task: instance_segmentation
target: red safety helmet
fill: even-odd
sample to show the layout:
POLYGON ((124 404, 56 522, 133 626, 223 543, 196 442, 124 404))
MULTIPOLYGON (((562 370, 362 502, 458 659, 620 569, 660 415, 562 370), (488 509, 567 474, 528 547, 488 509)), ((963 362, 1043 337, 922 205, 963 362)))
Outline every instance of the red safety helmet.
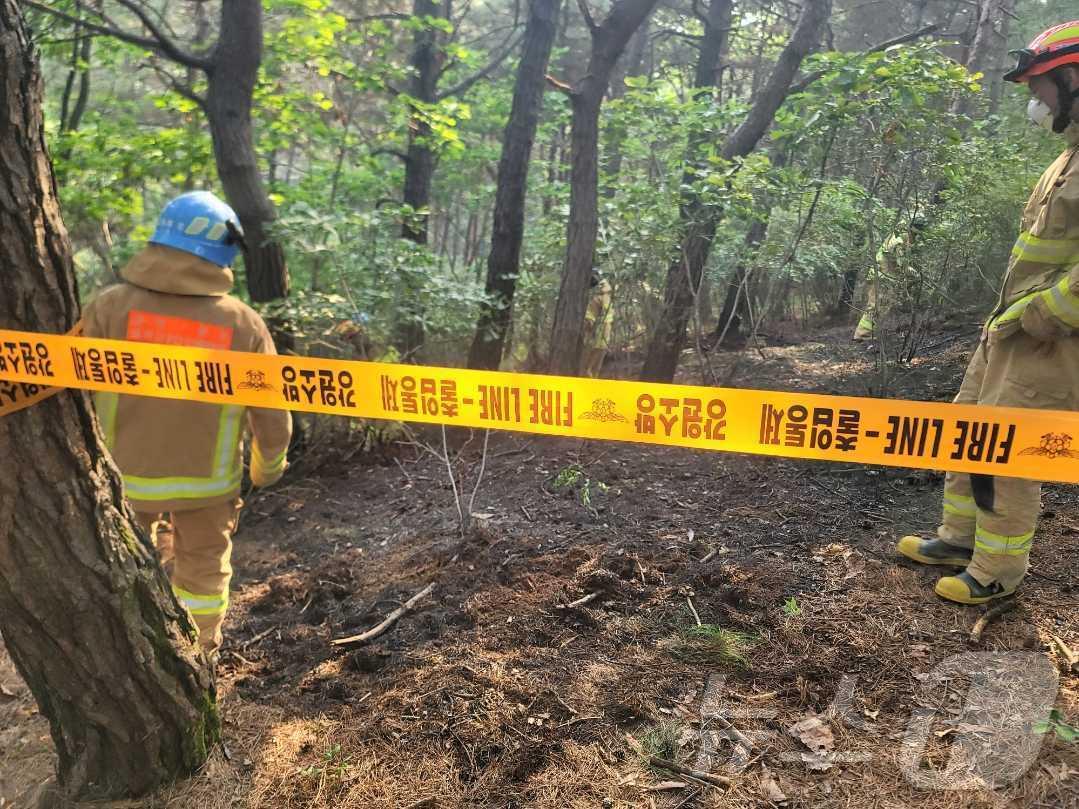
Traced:
POLYGON ((1017 56, 1017 66, 1003 76, 1003 80, 1015 82, 1026 82, 1033 76, 1044 74, 1058 67, 1069 63, 1079 65, 1079 20, 1074 20, 1053 27, 1036 36, 1026 48, 1009 52, 1017 56))

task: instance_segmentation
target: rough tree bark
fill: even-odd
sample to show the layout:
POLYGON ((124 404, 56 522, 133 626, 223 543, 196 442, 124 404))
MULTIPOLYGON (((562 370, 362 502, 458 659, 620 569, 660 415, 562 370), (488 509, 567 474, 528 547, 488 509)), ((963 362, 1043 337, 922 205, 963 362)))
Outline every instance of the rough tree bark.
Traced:
POLYGON ((23 4, 69 21, 85 31, 116 38, 144 48, 189 71, 200 71, 208 77, 207 96, 197 95, 190 82, 169 77, 172 88, 200 105, 206 115, 211 130, 216 165, 226 198, 239 217, 246 234, 245 271, 248 292, 253 301, 264 302, 288 296, 289 280, 283 247, 268 234, 276 213, 257 166, 251 114, 253 93, 261 61, 263 12, 261 0, 225 0, 221 4, 220 29, 217 41, 207 52, 186 52, 155 22, 151 12, 138 0, 115 0, 138 18, 148 35, 144 36, 113 27, 102 2, 88 8, 83 19, 33 0, 23 0, 23 4))
MULTIPOLYGON (((683 199, 681 218, 683 236, 678 256, 669 266, 664 295, 664 308, 651 339, 641 375, 641 380, 669 382, 673 379, 686 338, 686 328, 692 309, 693 291, 698 288, 717 228, 724 215, 724 211, 713 208, 705 210, 691 189, 683 199)), ((783 49, 769 78, 758 94, 746 117, 724 142, 719 154, 724 160, 733 161, 752 152, 771 124, 778 109, 788 95, 793 80, 803 60, 817 45, 831 12, 831 0, 807 0, 790 39, 783 49)), ((692 166, 700 157, 692 152, 686 162, 692 166)), ((701 59, 706 55, 702 46, 701 59)))
POLYGON ((468 368, 497 370, 503 356, 516 288, 525 217, 525 203, 530 159, 543 101, 546 71, 556 33, 561 0, 532 0, 523 42, 523 50, 518 69, 510 115, 504 134, 498 174, 491 247, 487 263, 486 291, 489 302, 482 307, 468 361, 468 368))
MULTIPOLYGON (((0 630, 14 662, 48 720, 58 753, 58 776, 65 798, 110 799, 140 795, 201 766, 218 737, 219 727, 211 675, 198 661, 193 624, 178 604, 148 542, 136 533, 124 502, 120 478, 104 449, 88 397, 80 392, 65 392, 0 420, 0 454, 11 473, 0 476, 0 630)), ((55 183, 45 146, 41 107, 42 78, 15 0, 0 0, 0 165, 0 233, 0 327, 55 332, 71 329, 79 315, 70 248, 59 213, 55 183)))
POLYGON ((659 0, 615 0, 607 17, 599 24, 595 23, 585 0, 578 0, 591 34, 592 47, 587 71, 574 88, 564 88, 570 97, 572 109, 571 138, 571 187, 566 256, 553 322, 550 353, 550 371, 557 374, 576 375, 579 370, 584 317, 588 301, 589 285, 598 226, 598 126, 601 107, 613 69, 630 38, 652 11, 659 0))

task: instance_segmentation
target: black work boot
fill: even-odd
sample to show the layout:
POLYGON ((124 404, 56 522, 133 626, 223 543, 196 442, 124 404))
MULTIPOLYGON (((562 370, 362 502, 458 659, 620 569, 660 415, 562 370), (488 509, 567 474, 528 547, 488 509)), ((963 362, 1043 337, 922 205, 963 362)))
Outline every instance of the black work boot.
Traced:
POLYGON ((961 567, 966 567, 971 561, 973 552, 972 548, 966 548, 949 544, 938 538, 928 539, 916 536, 910 535, 901 538, 897 544, 897 551, 904 556, 919 563, 931 565, 947 565, 961 567))

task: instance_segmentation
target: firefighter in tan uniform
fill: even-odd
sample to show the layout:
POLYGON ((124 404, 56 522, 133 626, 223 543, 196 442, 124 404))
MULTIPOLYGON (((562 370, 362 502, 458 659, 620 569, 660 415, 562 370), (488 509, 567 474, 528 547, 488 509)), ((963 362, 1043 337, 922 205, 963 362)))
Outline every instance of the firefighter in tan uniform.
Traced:
MULTIPOLYGON (((231 538, 239 508, 245 430, 252 434, 250 478, 257 487, 272 484, 283 475, 292 426, 289 412, 235 406, 101 393, 95 395, 97 412, 108 446, 122 474, 127 496, 148 533, 160 514, 171 515, 172 548, 158 545, 178 599, 188 608, 198 628, 200 645, 212 656, 221 643, 231 575, 231 538)), ((225 203, 206 191, 180 195, 164 209, 149 244, 120 271, 124 282, 104 290, 83 311, 86 336, 274 354, 276 349, 264 322, 251 308, 228 294, 233 284, 232 264, 242 238, 236 215, 225 203)))
POLYGON ((610 342, 613 326, 613 311, 611 301, 612 288, 607 278, 602 278, 598 272, 593 271, 591 280, 592 296, 586 309, 583 340, 582 375, 594 378, 599 376, 610 342))
POLYGON ((883 243, 876 256, 876 265, 866 283, 865 308, 852 337, 854 341, 868 341, 880 336, 877 333, 886 303, 882 298, 882 288, 888 289, 887 298, 894 299, 899 291, 897 287, 909 278, 911 254, 917 234, 925 227, 925 220, 917 216, 911 223, 910 229, 903 235, 896 233, 888 237, 883 243))
MULTIPOLYGON (((1069 146, 1044 173, 1026 205, 997 307, 988 319, 955 401, 962 403, 1064 410, 1079 409, 1079 24, 1079 19, 1047 30, 1020 52, 1017 67, 1004 76, 1007 80, 1027 83, 1033 97, 1028 108, 1031 119, 1064 136, 1069 146)), ((978 604, 1013 593, 1024 577, 1040 508, 1040 482, 1002 477, 978 479, 973 490, 970 475, 949 473, 945 481, 942 522, 934 539, 905 536, 898 543, 898 552, 921 563, 966 567, 961 574, 940 578, 935 591, 942 597, 959 603, 978 604)))

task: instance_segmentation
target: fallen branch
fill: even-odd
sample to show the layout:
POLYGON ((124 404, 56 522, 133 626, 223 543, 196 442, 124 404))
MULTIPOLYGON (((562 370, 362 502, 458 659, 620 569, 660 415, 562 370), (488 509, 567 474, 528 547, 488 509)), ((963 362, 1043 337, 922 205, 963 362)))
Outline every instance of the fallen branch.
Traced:
POLYGON ((701 794, 703 790, 702 788, 697 788, 676 805, 672 809, 681 809, 687 806, 701 794))
POLYGON ((240 648, 244 650, 253 645, 264 638, 276 629, 276 626, 272 626, 261 632, 242 644, 240 648))
POLYGON ((687 597, 687 603, 690 610, 696 622, 697 627, 703 626, 701 620, 695 608, 691 599, 687 597))
POLYGON ((653 755, 648 757, 648 762, 653 766, 699 780, 715 786, 729 787, 731 783, 729 778, 682 766, 674 762, 653 755))
POLYGON ((403 616, 413 608, 415 604, 433 591, 436 583, 433 582, 413 596, 400 607, 395 610, 376 626, 371 629, 359 634, 343 638, 332 640, 330 644, 335 646, 353 643, 362 643, 378 637, 390 628, 403 616))
POLYGON ((1050 634, 1053 644, 1065 659, 1068 665, 1068 668, 1071 673, 1079 673, 1079 652, 1072 649, 1059 637, 1054 634, 1050 634))
POLYGON ((709 721, 714 721, 727 733, 728 737, 745 749, 747 753, 753 750, 753 743, 732 724, 721 716, 716 715, 709 717, 709 721))
POLYGON ((988 610, 978 619, 973 628, 969 640, 973 644, 977 644, 981 642, 982 634, 987 626, 995 619, 1004 614, 1014 609, 1017 604, 1017 598, 1010 598, 988 610))
POLYGON ((596 592, 590 593, 574 601, 567 604, 559 605, 564 609, 569 609, 583 606, 598 598, 602 593, 598 591, 596 592))

